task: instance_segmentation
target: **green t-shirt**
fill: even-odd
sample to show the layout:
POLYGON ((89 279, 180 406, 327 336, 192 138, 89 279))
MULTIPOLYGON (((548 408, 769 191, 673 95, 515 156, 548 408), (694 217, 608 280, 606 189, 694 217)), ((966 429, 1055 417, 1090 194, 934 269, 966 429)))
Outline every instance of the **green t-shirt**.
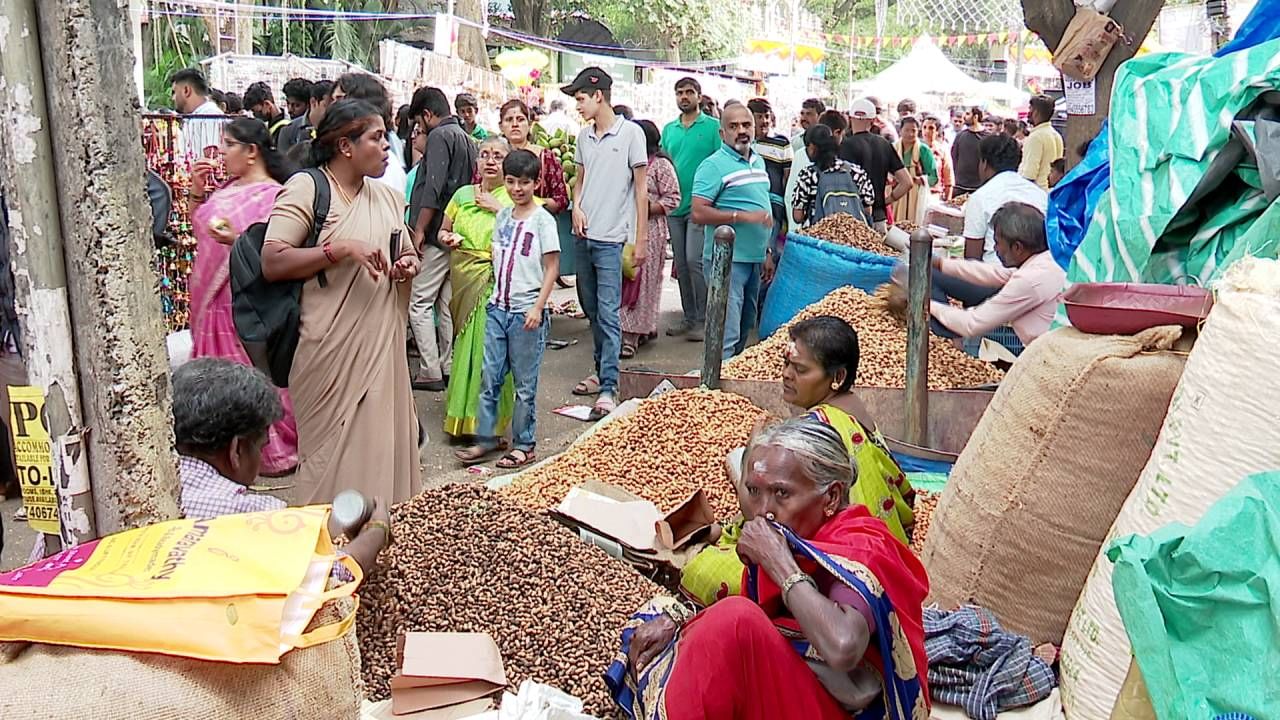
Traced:
POLYGON ((700 164, 714 153, 722 143, 720 135, 720 124, 716 119, 703 113, 687 129, 678 117, 667 125, 662 132, 661 145, 671 158, 675 168, 681 192, 681 201, 678 207, 668 215, 677 217, 687 215, 690 211, 695 175, 700 164))

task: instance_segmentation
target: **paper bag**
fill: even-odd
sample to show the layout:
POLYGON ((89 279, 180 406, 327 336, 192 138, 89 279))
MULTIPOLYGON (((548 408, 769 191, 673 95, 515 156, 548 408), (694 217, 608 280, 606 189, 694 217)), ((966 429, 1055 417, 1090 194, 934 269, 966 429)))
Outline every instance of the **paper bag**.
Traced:
POLYGON ((400 672, 391 682, 392 712, 397 715, 450 706, 478 699, 502 690, 507 682, 500 651, 492 638, 485 633, 429 633, 409 632, 398 641, 397 655, 400 672))

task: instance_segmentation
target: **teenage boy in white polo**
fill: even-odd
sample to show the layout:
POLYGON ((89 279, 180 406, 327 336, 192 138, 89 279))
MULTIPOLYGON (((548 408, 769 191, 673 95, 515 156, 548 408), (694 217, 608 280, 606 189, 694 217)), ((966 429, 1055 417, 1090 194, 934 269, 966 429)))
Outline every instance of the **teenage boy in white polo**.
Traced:
POLYGON ((590 416, 595 420, 615 410, 622 334, 620 320, 623 245, 634 240, 634 263, 643 265, 647 245, 648 197, 646 189, 647 151, 646 139, 640 126, 613 113, 611 102, 611 77, 598 67, 588 67, 561 90, 575 99, 578 111, 589 124, 579 134, 575 150, 576 174, 574 180, 572 220, 577 256, 577 291, 582 308, 592 325, 595 371, 574 388, 574 395, 599 394, 590 416))

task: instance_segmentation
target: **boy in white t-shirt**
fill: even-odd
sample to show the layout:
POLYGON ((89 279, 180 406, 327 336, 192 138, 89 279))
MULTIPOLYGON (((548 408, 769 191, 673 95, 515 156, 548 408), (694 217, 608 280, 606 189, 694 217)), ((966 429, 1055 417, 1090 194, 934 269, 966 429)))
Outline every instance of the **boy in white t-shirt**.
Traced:
POLYGON ((455 453, 463 464, 477 464, 500 447, 495 428, 498 402, 508 371, 514 379, 515 391, 512 450, 497 462, 499 468, 516 468, 534 461, 537 381, 549 325, 549 312, 545 307, 558 275, 560 245, 556 220, 534 200, 542 164, 538 157, 525 149, 511 152, 503 162, 506 190, 514 205, 498 211, 491 247, 495 286, 487 307, 480 404, 478 410, 476 444, 455 453))

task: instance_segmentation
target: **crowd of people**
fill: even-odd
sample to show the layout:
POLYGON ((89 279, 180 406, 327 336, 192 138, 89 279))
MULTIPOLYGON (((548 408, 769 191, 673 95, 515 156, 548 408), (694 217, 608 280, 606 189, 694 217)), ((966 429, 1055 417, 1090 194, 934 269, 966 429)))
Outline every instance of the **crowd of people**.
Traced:
MULTIPOLYGON (((419 492, 421 428, 411 391, 445 392, 444 432, 458 441, 457 461, 519 468, 536 460, 536 399, 561 253, 572 253, 578 299, 592 329, 593 363, 572 392, 594 398, 592 419, 616 410, 620 362, 658 338, 665 255, 672 256, 682 312, 666 336, 704 342, 712 235, 720 225, 734 228, 722 354, 729 359, 752 341, 762 301, 786 248, 786 233, 843 212, 884 233, 898 221, 921 222, 934 200, 965 196, 964 257, 934 259, 933 332, 948 337, 978 337, 1006 326, 1025 344, 1046 330, 1066 278, 1048 252, 1043 229, 1047 190, 1061 174, 1062 140, 1052 128, 1053 100, 1032 98, 1029 128, 973 109, 953 109, 949 123, 902 101, 892 123, 878 98, 859 98, 842 112, 811 98, 800 107, 797 133, 786 135, 768 98, 714 102, 691 76, 673 86, 678 115, 661 126, 612 101, 613 78, 590 66, 562 88, 547 114, 515 98, 500 105, 495 129, 483 127, 477 98, 423 86, 398 111, 375 76, 355 72, 330 81, 291 80, 283 87, 284 108, 264 82, 218 96, 193 69, 174 74, 171 88, 192 158, 192 225, 199 249, 191 281, 193 361, 174 374, 175 414, 184 513, 195 518, 279 507, 280 502, 248 491, 256 476, 294 473, 300 503, 327 502, 348 486, 375 498, 373 515, 347 548, 360 565, 369 567, 392 534, 385 508, 419 492), (268 282, 301 282, 300 329, 287 389, 274 387, 249 359, 236 329, 227 258, 242 232, 262 222, 261 273, 268 282), (554 149, 535 143, 534 122, 550 132, 577 132, 570 174, 554 149), (412 373, 406 352, 411 336, 421 359, 412 373), (572 237, 562 238, 556 216, 567 216, 572 237)), ((792 325, 782 380, 783 400, 809 410, 804 417, 762 429, 727 461, 743 513, 685 568, 681 586, 706 609, 696 614, 667 603, 644 610, 624 633, 623 652, 608 678, 619 703, 640 711, 664 707, 675 717, 847 717, 851 710, 915 716, 927 705, 920 611, 927 579, 906 546, 913 534, 912 489, 853 390, 859 359, 858 330, 837 317, 817 317, 792 325), (705 658, 716 658, 717 682, 710 682, 705 658)))
POLYGON ((191 197, 198 252, 191 288, 194 353, 249 364, 232 319, 227 259, 232 242, 253 223, 267 223, 262 266, 267 279, 302 281, 302 329, 288 390, 280 390, 283 413, 269 430, 262 471, 270 475, 297 471, 303 500, 330 500, 341 477, 378 477, 377 494, 401 501, 420 487, 416 457, 422 437, 410 390, 445 393, 444 432, 461 446, 455 454, 462 464, 481 462, 500 452, 499 467, 517 468, 534 461, 538 371, 546 344, 549 289, 558 281, 559 254, 572 253, 578 299, 591 327, 594 360, 572 393, 594 398, 590 417, 601 418, 617 408, 619 363, 659 336, 703 341, 713 229, 727 224, 735 231, 722 355, 729 359, 750 343, 789 231, 844 212, 884 233, 894 222, 923 219, 934 199, 969 195, 964 207, 965 258, 935 262, 933 330, 946 337, 977 337, 1005 327, 1025 345, 1047 329, 1052 305, 1065 280, 1048 254, 1041 221, 1063 142, 1052 126, 1053 100, 1032 98, 1028 130, 975 109, 952 109, 949 124, 903 100, 892 123, 878 98, 858 98, 843 112, 812 98, 802 103, 794 136, 774 131, 781 124, 768 98, 711 102, 694 77, 681 78, 673 88, 678 116, 660 126, 612 100, 613 78, 592 66, 562 87, 548 114, 514 99, 498 107, 496 129, 482 127, 477 98, 423 86, 397 111, 376 76, 354 72, 330 81, 291 80, 283 86, 284 107, 264 82, 243 91, 244 116, 228 121, 239 98, 212 90, 195 69, 171 77, 174 105, 183 114, 183 142, 196 145, 191 197), (664 329, 658 323, 665 255, 672 256, 682 309, 679 321, 664 329), (533 123, 569 132, 580 122, 570 174, 554 149, 534 143, 533 123), (412 374, 404 353, 410 336, 420 358, 412 374), (311 238, 320 198, 325 198, 322 227, 311 238), (220 162, 230 179, 219 187, 211 179, 220 162), (572 237, 562 238, 555 220, 566 215, 572 237), (578 118, 564 110, 571 98, 578 118))

